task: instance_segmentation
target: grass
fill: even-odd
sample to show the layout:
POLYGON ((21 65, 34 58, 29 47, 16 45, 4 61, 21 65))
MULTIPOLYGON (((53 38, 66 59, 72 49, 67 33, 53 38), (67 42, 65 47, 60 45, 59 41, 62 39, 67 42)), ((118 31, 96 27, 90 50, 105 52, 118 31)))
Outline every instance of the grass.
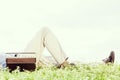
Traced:
POLYGON ((93 65, 89 64, 82 64, 78 65, 74 67, 67 67, 63 69, 58 69, 55 67, 44 67, 44 68, 42 67, 32 72, 27 71, 21 72, 19 72, 19 69, 16 70, 11 73, 10 73, 8 69, 0 70, 0 80, 120 80, 120 65, 115 64, 115 65, 110 64, 110 65, 99 64, 95 65, 91 64, 93 65))

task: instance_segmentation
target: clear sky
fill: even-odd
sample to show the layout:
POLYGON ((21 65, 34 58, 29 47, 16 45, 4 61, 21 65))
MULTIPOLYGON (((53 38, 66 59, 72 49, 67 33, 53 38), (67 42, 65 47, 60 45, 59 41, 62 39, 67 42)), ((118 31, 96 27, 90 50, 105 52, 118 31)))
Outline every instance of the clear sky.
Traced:
MULTIPOLYGON (((30 40, 31 40, 35 33, 44 26, 50 28, 56 36, 61 44, 62 48, 63 48, 67 55, 69 55, 71 59, 76 59, 81 61, 85 60, 85 62, 91 62, 100 61, 104 58, 108 56, 111 50, 114 50, 116 54, 116 62, 120 63, 120 58, 119 60, 120 54, 120 35, 119 37, 120 31, 120 1, 118 0, 1 0, 0 3, 0 52, 7 52, 22 51, 30 40)), ((48 53, 45 49, 44 53, 48 53)))

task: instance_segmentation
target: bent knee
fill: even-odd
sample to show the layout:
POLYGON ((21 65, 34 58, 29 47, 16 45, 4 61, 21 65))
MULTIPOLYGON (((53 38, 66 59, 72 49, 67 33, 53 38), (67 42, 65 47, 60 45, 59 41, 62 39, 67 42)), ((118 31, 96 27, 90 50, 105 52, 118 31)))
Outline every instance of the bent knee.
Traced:
POLYGON ((41 31, 45 31, 50 29, 47 27, 43 27, 42 26, 41 31))
POLYGON ((42 27, 41 30, 41 32, 49 32, 51 30, 47 27, 42 27))

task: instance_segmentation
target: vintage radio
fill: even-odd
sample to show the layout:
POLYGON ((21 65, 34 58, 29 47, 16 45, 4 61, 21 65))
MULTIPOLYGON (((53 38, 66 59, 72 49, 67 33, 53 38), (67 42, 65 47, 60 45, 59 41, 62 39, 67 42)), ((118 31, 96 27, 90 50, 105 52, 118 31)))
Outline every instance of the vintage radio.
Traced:
POLYGON ((35 53, 33 52, 18 52, 20 53, 16 52, 18 53, 5 53, 7 54, 6 63, 7 67, 11 70, 9 71, 12 71, 18 68, 21 70, 19 71, 29 70, 30 71, 34 71, 36 67, 35 62, 36 64, 36 60, 35 53))

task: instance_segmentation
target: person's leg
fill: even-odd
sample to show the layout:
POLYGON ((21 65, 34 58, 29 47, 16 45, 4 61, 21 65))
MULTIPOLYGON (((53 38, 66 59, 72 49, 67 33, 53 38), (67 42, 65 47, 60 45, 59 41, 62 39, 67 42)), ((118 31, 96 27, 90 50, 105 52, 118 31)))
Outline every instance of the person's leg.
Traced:
POLYGON ((46 35, 44 37, 45 41, 44 39, 44 44, 45 46, 51 54, 57 63, 60 64, 64 62, 67 57, 66 56, 66 55, 62 49, 57 39, 53 33, 47 28, 46 28, 44 32, 46 32, 46 35))
POLYGON ((37 32, 30 42, 29 42, 24 50, 26 52, 35 52, 37 55, 36 54, 37 61, 41 58, 42 54, 42 52, 43 52, 45 47, 44 44, 44 40, 45 32, 43 27, 42 29, 37 32), (38 55, 38 54, 39 54, 40 55, 38 55))
POLYGON ((52 32, 47 28, 42 28, 41 31, 39 31, 33 39, 32 41, 31 39, 31 41, 25 49, 25 51, 32 51, 36 52, 37 56, 37 60, 40 58, 45 47, 46 47, 53 57, 58 64, 61 64, 65 61, 66 57, 66 56, 61 47, 58 41, 52 32))

